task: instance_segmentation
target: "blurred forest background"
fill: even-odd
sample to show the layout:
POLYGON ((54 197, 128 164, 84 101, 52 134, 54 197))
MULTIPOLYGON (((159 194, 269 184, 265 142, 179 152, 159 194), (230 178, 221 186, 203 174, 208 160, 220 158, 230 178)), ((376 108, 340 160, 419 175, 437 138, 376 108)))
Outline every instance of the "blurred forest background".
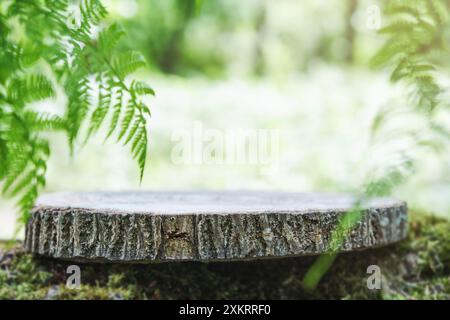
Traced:
MULTIPOLYGON (((141 51, 148 60, 149 69, 136 75, 151 85, 158 95, 148 100, 151 108, 149 160, 142 184, 139 184, 137 165, 119 144, 103 143, 104 137, 100 133, 95 141, 83 146, 79 145, 73 158, 64 142, 65 136, 51 136, 53 151, 49 165, 47 192, 76 190, 171 189, 274 189, 278 190, 350 192, 358 190, 374 163, 382 164, 390 154, 410 148, 408 140, 390 143, 390 133, 408 128, 420 132, 420 123, 416 122, 413 115, 404 115, 399 111, 389 130, 374 137, 371 132, 376 115, 383 110, 400 110, 408 103, 405 88, 389 83, 389 72, 371 69, 368 63, 384 40, 371 23, 373 8, 383 8, 383 1, 331 0, 326 1, 298 0, 110 0, 105 2, 110 12, 110 21, 121 21, 129 35, 122 45, 141 51), (201 121, 206 128, 276 129, 280 131, 281 143, 277 163, 273 165, 218 165, 174 164, 170 158, 174 143, 171 138, 174 129, 191 130, 195 121, 201 121)), ((396 189, 394 195, 409 202, 409 206, 442 216, 450 217, 450 160, 448 148, 439 148, 438 152, 421 152, 413 177, 396 189)), ((12 237, 15 222, 14 202, 2 199, 0 205, 0 238, 12 237)), ((47 101, 35 107, 56 110, 63 101, 47 101)), ((448 113, 441 116, 442 123, 449 123, 448 113)), ((443 74, 442 83, 449 82, 443 74)))

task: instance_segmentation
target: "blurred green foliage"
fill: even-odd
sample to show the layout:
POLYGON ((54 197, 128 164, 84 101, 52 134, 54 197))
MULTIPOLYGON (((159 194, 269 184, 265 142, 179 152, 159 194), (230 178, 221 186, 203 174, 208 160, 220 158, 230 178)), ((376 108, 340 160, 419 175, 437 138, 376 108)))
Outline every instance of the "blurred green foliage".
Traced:
POLYGON ((193 19, 197 12, 199 4, 197 0, 170 0, 166 1, 150 0, 148 1, 139 1, 139 9, 136 15, 125 21, 124 24, 130 35, 127 41, 128 43, 138 47, 141 51, 145 53, 149 61, 163 72, 172 73, 176 71, 182 63, 182 54, 184 39, 189 22, 193 19))
MULTIPOLYGON (((365 1, 348 0, 344 1, 331 0, 325 6, 309 1, 302 2, 289 0, 278 1, 256 0, 241 1, 235 0, 212 0, 208 1, 188 0, 132 0, 137 6, 129 16, 119 11, 126 10, 127 6, 120 6, 116 13, 123 16, 124 24, 129 33, 128 44, 145 53, 148 60, 155 70, 187 76, 192 75, 200 75, 215 78, 237 73, 249 76, 279 75, 284 72, 288 74, 306 69, 311 61, 318 60, 349 64, 360 64, 365 62, 373 45, 370 41, 370 30, 366 30, 366 35, 360 35, 354 28, 364 28, 364 19, 365 1), (323 19, 324 15, 330 18, 323 19)), ((115 0, 116 5, 122 1, 115 0)))

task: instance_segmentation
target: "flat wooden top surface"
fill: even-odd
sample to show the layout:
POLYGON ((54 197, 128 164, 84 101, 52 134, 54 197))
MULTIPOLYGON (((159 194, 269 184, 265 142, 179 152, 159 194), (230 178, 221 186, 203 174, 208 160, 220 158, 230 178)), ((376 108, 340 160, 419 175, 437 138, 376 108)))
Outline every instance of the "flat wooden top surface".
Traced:
MULTIPOLYGON (((76 208, 103 211, 107 213, 144 213, 165 215, 188 214, 221 214, 244 213, 306 213, 324 211, 346 211, 354 205, 354 197, 346 194, 306 193, 273 192, 257 191, 223 191, 219 192, 205 191, 170 191, 164 192, 146 191, 144 192, 94 192, 72 193, 56 193, 43 195, 38 199, 37 206, 64 208, 76 208)), ((381 208, 402 206, 403 202, 390 198, 375 198, 365 205, 366 208, 381 208)))

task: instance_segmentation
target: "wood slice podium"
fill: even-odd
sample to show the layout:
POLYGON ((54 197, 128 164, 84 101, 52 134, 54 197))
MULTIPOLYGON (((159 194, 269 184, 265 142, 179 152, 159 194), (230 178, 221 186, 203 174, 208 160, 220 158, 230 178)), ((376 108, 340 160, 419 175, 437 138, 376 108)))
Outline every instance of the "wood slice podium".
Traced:
MULTIPOLYGON (((65 193, 48 194, 41 197, 32 212, 32 216, 26 228, 25 246, 27 250, 38 255, 67 260, 87 262, 142 263, 161 261, 195 260, 208 261, 238 260, 298 256, 328 253, 333 230, 338 226, 341 217, 352 207, 355 200, 352 196, 343 194, 260 192, 239 191, 221 192, 181 191, 177 192, 121 192, 65 193)), ((404 239, 407 233, 407 208, 404 202, 388 198, 376 198, 363 206, 362 217, 343 241, 340 251, 353 251, 388 245, 404 239)))

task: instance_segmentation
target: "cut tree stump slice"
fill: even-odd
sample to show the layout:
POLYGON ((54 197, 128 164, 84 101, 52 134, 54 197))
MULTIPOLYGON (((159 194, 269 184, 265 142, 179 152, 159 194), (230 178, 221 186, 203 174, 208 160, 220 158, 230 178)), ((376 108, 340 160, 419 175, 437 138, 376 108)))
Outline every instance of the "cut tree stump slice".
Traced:
MULTIPOLYGON (((95 262, 146 262, 176 260, 193 260, 208 261, 313 255, 329 252, 333 232, 346 212, 352 208, 355 200, 352 196, 340 194, 262 192, 234 191, 230 192, 111 192, 89 193, 60 193, 44 195, 38 200, 26 229, 25 247, 31 252, 39 255, 67 260, 95 262)), ((407 208, 404 202, 388 198, 376 198, 363 205, 362 216, 344 238, 339 251, 344 252, 383 246, 405 239, 407 232, 407 208)))

